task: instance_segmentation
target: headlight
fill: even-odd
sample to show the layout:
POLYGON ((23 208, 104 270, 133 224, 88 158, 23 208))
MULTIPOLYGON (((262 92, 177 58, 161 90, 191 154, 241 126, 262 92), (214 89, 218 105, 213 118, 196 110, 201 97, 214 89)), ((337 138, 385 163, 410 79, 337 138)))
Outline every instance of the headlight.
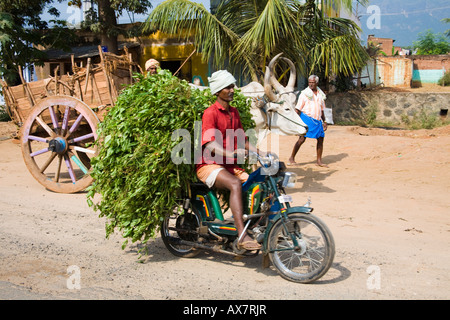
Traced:
POLYGON ((292 172, 286 172, 285 171, 284 176, 282 183, 282 186, 285 188, 294 188, 296 182, 297 176, 298 175, 292 172))

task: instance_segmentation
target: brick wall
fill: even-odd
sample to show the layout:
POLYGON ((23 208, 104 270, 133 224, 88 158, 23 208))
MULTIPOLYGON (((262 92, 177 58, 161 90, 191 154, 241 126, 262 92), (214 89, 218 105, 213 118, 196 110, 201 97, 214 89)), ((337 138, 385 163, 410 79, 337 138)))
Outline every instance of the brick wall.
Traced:
POLYGON ((379 47, 385 54, 389 56, 392 55, 392 52, 394 40, 390 38, 379 38, 369 35, 367 42, 379 47))
POLYGON ((443 68, 447 71, 450 71, 450 55, 430 55, 426 56, 409 56, 408 58, 412 60, 415 70, 442 70, 443 68))
POLYGON ((445 74, 443 73, 450 71, 450 55, 426 55, 422 56, 409 56, 408 58, 412 60, 413 64, 413 86, 419 86, 423 83, 438 83, 439 79, 445 74))

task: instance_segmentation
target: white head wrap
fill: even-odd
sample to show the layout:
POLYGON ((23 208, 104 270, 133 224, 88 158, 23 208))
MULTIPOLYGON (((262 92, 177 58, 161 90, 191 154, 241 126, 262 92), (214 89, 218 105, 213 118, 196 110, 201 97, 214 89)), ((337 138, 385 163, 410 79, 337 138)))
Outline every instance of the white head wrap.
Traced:
POLYGON ((236 83, 236 80, 232 74, 225 70, 220 70, 215 72, 210 76, 212 77, 208 77, 209 85, 209 86, 211 90, 211 94, 214 94, 225 88, 230 85, 236 83))
POLYGON ((158 61, 154 59, 150 59, 146 61, 145 65, 145 69, 146 71, 152 66, 156 66, 158 68, 160 65, 158 61))

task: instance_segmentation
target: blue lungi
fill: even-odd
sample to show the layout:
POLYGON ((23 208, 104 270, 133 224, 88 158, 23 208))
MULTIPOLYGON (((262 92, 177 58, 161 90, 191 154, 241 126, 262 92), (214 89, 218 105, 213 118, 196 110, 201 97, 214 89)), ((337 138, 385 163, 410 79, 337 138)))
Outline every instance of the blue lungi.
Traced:
POLYGON ((305 136, 308 138, 312 138, 316 139, 325 136, 325 133, 323 129, 323 124, 322 120, 317 120, 313 118, 308 116, 302 112, 301 111, 300 116, 301 120, 308 126, 308 130, 305 136))

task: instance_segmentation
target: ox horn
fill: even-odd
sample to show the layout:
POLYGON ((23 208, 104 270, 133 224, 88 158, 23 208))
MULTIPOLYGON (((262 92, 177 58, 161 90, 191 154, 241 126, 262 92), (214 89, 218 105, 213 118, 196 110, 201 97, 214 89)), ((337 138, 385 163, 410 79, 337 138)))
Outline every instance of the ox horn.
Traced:
POLYGON ((282 92, 284 88, 278 81, 275 77, 274 68, 275 63, 278 59, 283 53, 280 53, 277 55, 271 60, 269 64, 270 76, 270 82, 277 92, 282 92))
POLYGON ((271 72, 270 67, 266 66, 265 74, 264 79, 264 90, 265 94, 269 99, 270 101, 274 102, 278 99, 277 98, 275 94, 272 89, 271 80, 270 82, 271 72))
POLYGON ((275 78, 274 76, 273 67, 276 61, 283 53, 281 53, 272 58, 272 59, 269 64, 266 68, 264 79, 264 87, 266 96, 271 100, 269 101, 275 101, 278 99, 277 98, 272 89, 272 85, 278 92, 283 87, 275 78))
POLYGON ((291 60, 287 58, 283 58, 288 64, 290 68, 290 77, 287 85, 286 88, 289 91, 293 91, 296 83, 296 69, 294 64, 291 60))
POLYGON ((286 61, 288 64, 290 68, 290 77, 288 83, 286 87, 282 86, 279 82, 275 77, 273 69, 273 65, 274 67, 276 60, 284 53, 280 53, 271 60, 269 64, 269 68, 271 73, 270 82, 277 92, 292 91, 293 91, 296 83, 296 69, 294 64, 290 59, 283 57, 282 59, 286 61))

